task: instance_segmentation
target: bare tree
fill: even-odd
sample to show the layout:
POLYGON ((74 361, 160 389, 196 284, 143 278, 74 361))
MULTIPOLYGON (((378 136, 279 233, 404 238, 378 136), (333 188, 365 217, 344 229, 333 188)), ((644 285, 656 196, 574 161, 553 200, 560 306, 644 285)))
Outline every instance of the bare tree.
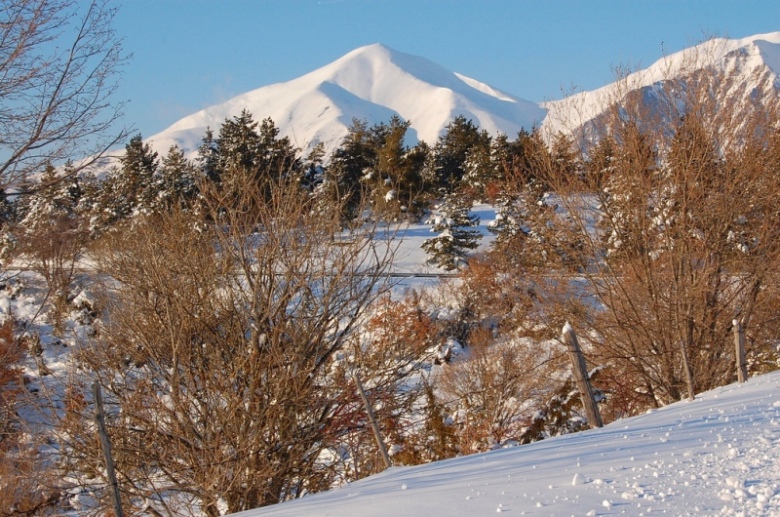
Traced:
POLYGON ((570 318, 580 327, 591 329, 591 353, 633 380, 633 390, 645 393, 648 404, 664 404, 728 382, 734 378, 730 327, 735 316, 747 322, 755 341, 754 350, 760 349, 759 335, 777 324, 767 307, 778 293, 771 278, 779 257, 777 226, 778 159, 777 98, 758 97, 746 102, 742 96, 723 97, 719 87, 730 82, 728 72, 710 66, 707 60, 688 64, 691 71, 683 81, 663 81, 656 86, 653 106, 646 105, 646 96, 627 90, 617 97, 610 118, 603 120, 602 137, 610 140, 606 157, 594 152, 579 181, 559 177, 551 169, 546 178, 562 208, 550 223, 581 244, 579 272, 585 281, 574 285, 569 305, 580 304, 570 318), (580 300, 588 300, 592 310, 582 311, 580 300))
POLYGON ((82 3, 72 0, 0 0, 0 136, 0 190, 15 187, 29 174, 42 171, 47 164, 59 164, 69 160, 81 160, 78 166, 71 169, 74 173, 98 159, 113 145, 125 138, 126 131, 114 129, 122 113, 123 104, 112 101, 117 85, 117 73, 125 58, 111 24, 115 13, 108 0, 92 0, 81 10, 82 3))
MULTIPOLYGON (((191 214, 177 212, 138 222, 129 232, 109 235, 97 261, 111 279, 105 295, 106 320, 98 338, 80 357, 101 383, 106 402, 106 422, 112 442, 120 488, 127 509, 174 515, 196 512, 214 515, 272 504, 330 487, 334 479, 334 464, 322 459, 323 452, 336 447, 347 427, 338 417, 355 406, 355 386, 338 381, 339 354, 355 336, 372 301, 380 294, 392 254, 388 246, 377 247, 370 233, 341 234, 338 212, 316 213, 311 198, 295 186, 281 182, 268 189, 269 199, 255 189, 238 189, 247 197, 236 205, 254 207, 250 212, 227 210, 204 189, 206 221, 191 214)), ((72 418, 65 419, 69 465, 83 481, 102 474, 91 430, 78 415, 88 407, 76 407, 72 418)))
POLYGON ((528 340, 516 339, 497 342, 484 330, 480 330, 471 339, 468 359, 453 362, 443 369, 438 383, 458 427, 459 451, 464 454, 487 450, 500 446, 511 440, 522 442, 535 414, 543 410, 545 404, 554 394, 557 383, 548 379, 559 373, 552 360, 553 349, 528 340))

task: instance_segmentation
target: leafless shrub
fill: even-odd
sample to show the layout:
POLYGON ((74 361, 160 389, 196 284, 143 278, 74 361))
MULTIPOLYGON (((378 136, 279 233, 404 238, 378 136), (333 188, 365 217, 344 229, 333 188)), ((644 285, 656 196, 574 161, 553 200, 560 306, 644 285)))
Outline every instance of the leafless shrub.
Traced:
MULTIPOLYGON (((211 516, 276 503, 330 487, 335 479, 335 467, 321 455, 337 447, 345 428, 335 423, 354 401, 354 388, 332 373, 334 363, 365 319, 367 309, 380 293, 392 254, 389 246, 377 247, 370 232, 341 234, 338 213, 313 212, 309 197, 284 180, 269 186, 270 198, 259 199, 248 187, 233 206, 253 207, 245 212, 228 209, 204 191, 206 222, 192 214, 176 212, 141 221, 128 232, 108 235, 97 260, 110 279, 105 291, 106 320, 98 338, 81 354, 82 365, 101 382, 107 405, 107 417, 121 490, 129 509, 174 515, 199 511, 211 516)), ((69 466, 85 484, 105 487, 92 429, 85 422, 89 405, 75 404, 63 423, 69 466)), ((84 389, 76 384, 71 391, 80 399, 84 389)))
POLYGON ((459 449, 462 454, 488 450, 511 441, 521 442, 535 415, 553 394, 557 382, 549 378, 555 371, 554 348, 543 348, 531 340, 510 340, 495 342, 487 330, 478 330, 471 339, 467 357, 443 367, 438 383, 458 429, 459 449))

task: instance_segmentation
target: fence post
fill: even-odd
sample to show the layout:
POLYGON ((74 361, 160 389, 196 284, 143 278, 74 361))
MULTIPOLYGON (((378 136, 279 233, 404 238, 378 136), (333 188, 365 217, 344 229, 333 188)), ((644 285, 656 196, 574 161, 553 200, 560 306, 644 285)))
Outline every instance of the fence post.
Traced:
POLYGON ((110 442, 105 427, 102 397, 99 384, 96 380, 93 384, 93 394, 95 406, 95 422, 97 427, 106 466, 107 476, 112 489, 111 492, 114 508, 115 517, 124 517, 113 461, 110 442))
POLYGON ((380 430, 375 418, 373 410, 361 383, 358 373, 354 371, 353 375, 358 391, 364 403, 369 421, 376 441, 380 450, 386 468, 390 468, 392 465, 386 446, 381 436, 380 430))
POLYGON ((588 422, 591 428, 603 427, 603 422, 598 408, 595 399, 591 385, 585 361, 575 333, 573 329, 568 322, 564 326, 562 332, 562 340, 567 346, 572 364, 572 369, 575 381, 581 396, 581 400, 587 416, 588 422))
POLYGON ((747 381, 747 367, 745 353, 745 342, 744 329, 741 322, 737 319, 733 319, 733 329, 735 341, 735 349, 737 376, 738 383, 743 383, 747 381))

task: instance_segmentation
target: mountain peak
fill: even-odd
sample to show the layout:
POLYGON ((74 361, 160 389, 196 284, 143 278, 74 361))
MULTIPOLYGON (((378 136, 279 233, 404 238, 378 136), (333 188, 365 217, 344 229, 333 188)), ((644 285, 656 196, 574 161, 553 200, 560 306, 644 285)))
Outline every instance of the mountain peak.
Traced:
POLYGON ((490 133, 502 133, 513 136, 522 128, 529 129, 544 118, 545 111, 535 103, 521 100, 478 81, 453 72, 427 59, 398 51, 379 42, 358 48, 322 67, 291 81, 267 86, 245 93, 221 104, 207 108, 181 120, 149 139, 157 148, 164 151, 174 143, 190 154, 194 152, 207 128, 218 129, 224 121, 246 109, 258 120, 270 117, 283 134, 304 151, 322 142, 329 154, 341 143, 353 119, 365 120, 369 125, 387 121, 394 115, 411 123, 409 146, 420 140, 433 144, 452 120, 462 115, 490 133))
POLYGON ((384 43, 377 42, 377 43, 370 44, 359 47, 347 53, 343 58, 345 58, 353 55, 366 54, 390 54, 399 52, 384 43))

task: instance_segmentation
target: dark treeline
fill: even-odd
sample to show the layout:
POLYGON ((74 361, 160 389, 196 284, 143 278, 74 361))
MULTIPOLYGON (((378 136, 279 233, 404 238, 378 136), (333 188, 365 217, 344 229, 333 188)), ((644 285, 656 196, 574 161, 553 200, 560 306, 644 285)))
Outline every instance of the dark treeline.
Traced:
MULTIPOLYGON (((253 177, 259 190, 282 177, 296 182, 324 205, 341 205, 345 224, 355 220, 361 207, 368 207, 372 218, 387 222, 420 220, 434 201, 455 194, 470 201, 497 201, 506 181, 519 175, 532 177, 531 161, 540 161, 539 152, 550 154, 541 161, 574 157, 568 141, 561 137, 550 150, 536 130, 520 132, 513 141, 505 135, 492 136, 462 116, 455 118, 434 145, 421 142, 411 148, 404 143, 410 125, 398 117, 370 126, 365 121, 355 120, 338 148, 328 157, 320 144, 303 157, 287 137, 280 137, 279 130, 270 118, 258 123, 247 111, 223 122, 216 137, 210 129, 204 135, 194 160, 186 159, 183 149, 173 146, 163 157, 136 135, 126 145, 124 153, 114 166, 89 174, 69 175, 69 164, 59 173, 51 166, 34 181, 23 185, 20 196, 5 196, 2 214, 4 223, 30 227, 39 218, 83 218, 93 238, 138 214, 149 214, 174 208, 196 208, 201 188, 214 188, 222 193, 227 203, 235 194, 235 178, 247 175, 253 177)), ((574 161, 560 166, 575 168, 574 161)))

